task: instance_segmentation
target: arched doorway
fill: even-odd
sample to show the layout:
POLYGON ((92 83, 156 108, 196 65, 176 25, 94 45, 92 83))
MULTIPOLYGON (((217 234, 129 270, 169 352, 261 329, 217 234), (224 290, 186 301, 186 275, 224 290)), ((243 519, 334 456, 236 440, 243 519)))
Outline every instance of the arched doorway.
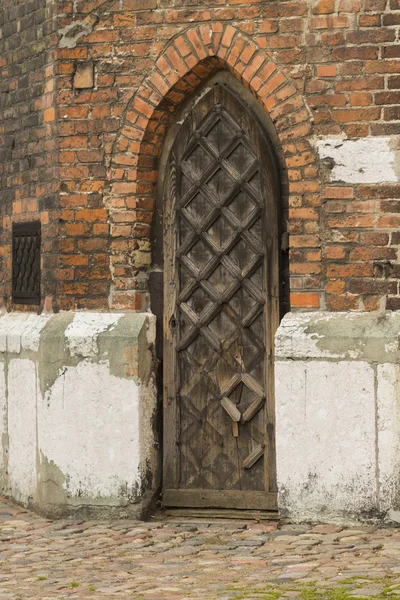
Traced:
POLYGON ((163 502, 165 506, 200 508, 276 509, 276 489, 273 366, 273 337, 280 320, 279 231, 279 177, 271 146, 261 125, 246 105, 225 85, 217 83, 195 102, 181 123, 169 153, 163 186, 164 322, 163 380, 164 392, 164 421, 163 502))

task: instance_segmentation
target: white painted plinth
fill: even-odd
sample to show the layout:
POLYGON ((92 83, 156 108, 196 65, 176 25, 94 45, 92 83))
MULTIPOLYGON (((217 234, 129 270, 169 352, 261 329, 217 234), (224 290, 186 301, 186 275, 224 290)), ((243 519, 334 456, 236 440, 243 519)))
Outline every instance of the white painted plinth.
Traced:
POLYGON ((113 514, 136 516, 144 509, 143 497, 149 498, 158 485, 158 463, 156 433, 154 429, 154 415, 156 408, 153 349, 155 340, 155 318, 150 314, 65 313, 43 316, 12 313, 0 316, 0 437, 2 444, 0 455, 0 492, 51 516, 62 516, 79 512, 86 515, 113 514))
POLYGON ((297 522, 306 521, 345 522, 355 520, 400 520, 400 355, 399 351, 400 315, 391 312, 381 315, 347 313, 290 313, 284 317, 276 336, 276 432, 279 503, 281 514, 297 522))

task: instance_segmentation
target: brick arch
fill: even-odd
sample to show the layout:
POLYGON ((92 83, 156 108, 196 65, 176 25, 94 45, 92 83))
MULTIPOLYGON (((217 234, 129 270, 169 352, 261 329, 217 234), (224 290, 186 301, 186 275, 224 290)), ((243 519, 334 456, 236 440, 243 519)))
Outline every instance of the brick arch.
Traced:
MULTIPOLYGON (((143 82, 127 106, 120 133, 114 145, 109 175, 110 182, 108 202, 112 235, 111 268, 113 283, 110 299, 111 308, 145 310, 149 307, 145 272, 151 268, 151 232, 158 175, 158 160, 163 147, 164 138, 174 113, 203 80, 219 69, 227 69, 249 89, 272 119, 285 157, 291 194, 298 197, 304 194, 315 194, 319 188, 316 169, 309 168, 309 173, 304 181, 304 169, 315 162, 314 153, 308 141, 312 127, 309 112, 298 89, 272 60, 269 54, 238 28, 222 23, 193 26, 172 40, 156 61, 151 73, 143 82)), ((319 293, 303 293, 301 297, 297 292, 293 294, 294 305, 307 308, 319 306, 319 293)), ((305 231, 303 243, 310 249, 318 247, 317 235, 305 231)), ((298 199, 294 206, 303 206, 298 199)), ((303 264, 299 274, 306 272, 303 264)), ((298 249, 298 261, 303 250, 298 249)), ((299 227, 296 233, 304 233, 299 227)))

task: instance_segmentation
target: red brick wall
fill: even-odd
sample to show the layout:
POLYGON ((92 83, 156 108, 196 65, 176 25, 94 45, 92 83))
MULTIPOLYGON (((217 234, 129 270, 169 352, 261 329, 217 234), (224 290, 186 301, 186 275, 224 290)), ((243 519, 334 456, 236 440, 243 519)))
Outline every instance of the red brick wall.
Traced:
POLYGON ((249 89, 273 119, 287 167, 290 186, 288 213, 283 215, 290 232, 291 308, 309 309, 354 310, 396 309, 400 307, 397 254, 400 241, 400 183, 350 184, 330 181, 330 163, 319 159, 313 142, 319 137, 343 136, 351 139, 392 135, 395 148, 400 130, 400 46, 396 40, 400 19, 400 0, 239 1, 213 0, 193 4, 184 0, 59 0, 57 9, 59 37, 56 68, 58 90, 56 103, 60 170, 60 282, 56 300, 59 308, 104 309, 111 308, 145 310, 149 304, 145 275, 151 266, 151 230, 160 152, 173 114, 198 85, 218 69, 227 69, 249 89), (76 68, 87 61, 94 69, 94 82, 84 89, 73 87, 76 68))
POLYGON ((55 275, 58 257, 57 244, 57 214, 58 202, 57 143, 54 101, 56 89, 54 71, 54 48, 57 42, 56 30, 55 7, 44 0, 4 0, 0 12, 0 220, 2 226, 0 252, 1 263, 0 278, 0 297, 6 300, 7 305, 11 307, 11 222, 38 220, 42 221, 43 252, 42 257, 42 297, 55 295, 56 289, 55 275))

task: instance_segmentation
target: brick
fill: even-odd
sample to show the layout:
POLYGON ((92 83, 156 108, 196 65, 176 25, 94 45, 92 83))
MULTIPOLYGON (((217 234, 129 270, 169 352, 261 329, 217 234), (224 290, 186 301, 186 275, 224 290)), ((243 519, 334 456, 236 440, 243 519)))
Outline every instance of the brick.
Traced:
POLYGON ((377 227, 380 228, 398 228, 400 224, 400 215, 396 216, 392 215, 394 216, 384 216, 379 218, 377 222, 377 227))
POLYGON ((384 92, 376 93, 375 96, 375 103, 379 105, 394 104, 399 104, 400 102, 400 90, 399 92, 395 92, 391 91, 393 92, 384 92))
POLYGON ((358 13, 361 9, 361 0, 340 0, 338 8, 338 12, 341 13, 341 12, 348 13, 358 13))
POLYGON ((354 92, 350 94, 350 104, 353 106, 370 106, 372 103, 372 96, 370 93, 364 92, 354 92))
POLYGON ((336 228, 355 228, 372 227, 374 223, 374 216, 359 216, 361 215, 354 216, 346 215, 342 216, 328 217, 328 226, 336 228))
POLYGON ((157 8, 157 0, 123 0, 123 6, 124 10, 128 11, 133 10, 133 11, 140 10, 151 10, 157 8))
POLYGON ((337 73, 337 66, 335 65, 321 65, 317 67, 317 76, 320 77, 336 77, 337 73))
POLYGON ((388 297, 386 306, 387 310, 396 310, 396 311, 400 309, 400 298, 392 297, 388 297))
POLYGON ((365 74, 374 74, 376 73, 381 74, 389 74, 393 73, 397 74, 400 70, 399 62, 395 60, 388 60, 382 61, 367 61, 365 65, 365 74))
POLYGON ((236 33, 236 29, 231 26, 228 26, 225 30, 225 31, 222 37, 221 42, 222 45, 228 47, 230 46, 236 33))
POLYGON ((373 265, 371 264, 359 263, 361 264, 336 264, 328 265, 327 270, 327 276, 335 278, 342 278, 367 277, 371 277, 373 274, 373 265))
POLYGON ((326 292, 330 294, 343 294, 346 288, 346 282, 342 280, 329 280, 327 283, 326 288, 326 292))
POLYGON ((388 245, 389 241, 389 234, 381 232, 367 232, 362 237, 362 242, 369 246, 384 246, 388 245))
POLYGON ((327 295, 326 304, 327 310, 338 311, 345 311, 354 310, 358 309, 359 305, 359 300, 358 296, 334 295, 327 295))
POLYGON ((50 108, 44 111, 44 121, 47 122, 53 122, 55 119, 55 110, 54 108, 50 108))
POLYGON ((290 295, 290 303, 293 308, 319 308, 320 304, 320 296, 318 293, 304 292, 292 292, 290 295))
POLYGON ((378 294, 383 296, 387 294, 397 294, 397 282, 393 281, 379 281, 372 279, 355 279, 349 281, 348 287, 348 291, 353 294, 378 294))
POLYGON ((325 198, 333 198, 348 199, 352 199, 354 196, 354 189, 349 187, 327 187, 325 190, 325 195, 324 193, 325 198))
POLYGON ((104 209, 85 209, 81 210, 77 210, 75 213, 75 217, 77 221, 103 221, 107 219, 108 215, 108 211, 104 209))
POLYGON ((344 259, 346 256, 346 251, 345 247, 341 246, 327 246, 325 250, 325 255, 327 259, 331 259, 336 260, 344 259))
POLYGON ((335 12, 335 0, 317 0, 314 5, 312 10, 313 14, 331 14, 335 12))
POLYGON ((381 23, 381 16, 379 15, 369 15, 365 14, 359 16, 359 23, 360 27, 379 27, 381 23))
POLYGON ((400 76, 392 76, 388 77, 388 88, 391 89, 400 89, 400 76))
POLYGON ((384 108, 383 115, 383 119, 386 121, 400 120, 400 106, 391 106, 393 107, 384 108))
POLYGON ((400 199, 400 184, 385 184, 383 185, 365 185, 359 186, 358 191, 361 197, 367 198, 386 199, 390 198, 393 199, 400 199))
POLYGON ((339 123, 343 123, 359 121, 372 121, 377 120, 381 117, 381 112, 380 108, 362 108, 358 109, 338 109, 333 112, 333 119, 339 123))
POLYGON ((395 248, 381 247, 375 248, 371 248, 359 247, 351 251, 349 256, 350 260, 359 261, 367 261, 382 260, 395 259, 397 252, 395 248))
POLYGON ((382 22, 384 26, 396 26, 400 24, 400 13, 394 13, 390 14, 387 14, 383 15, 382 22))
POLYGON ((318 17, 311 18, 310 25, 310 29, 326 29, 343 28, 348 27, 349 22, 348 17, 335 17, 329 16, 327 17, 323 16, 318 17))
POLYGON ((75 224, 77 223, 66 223, 65 228, 67 235, 76 236, 81 236, 85 235, 88 231, 88 225, 85 223, 75 224))
POLYGON ((68 107, 63 108, 61 112, 61 118, 76 119, 83 119, 88 117, 89 111, 89 105, 81 105, 68 107))

